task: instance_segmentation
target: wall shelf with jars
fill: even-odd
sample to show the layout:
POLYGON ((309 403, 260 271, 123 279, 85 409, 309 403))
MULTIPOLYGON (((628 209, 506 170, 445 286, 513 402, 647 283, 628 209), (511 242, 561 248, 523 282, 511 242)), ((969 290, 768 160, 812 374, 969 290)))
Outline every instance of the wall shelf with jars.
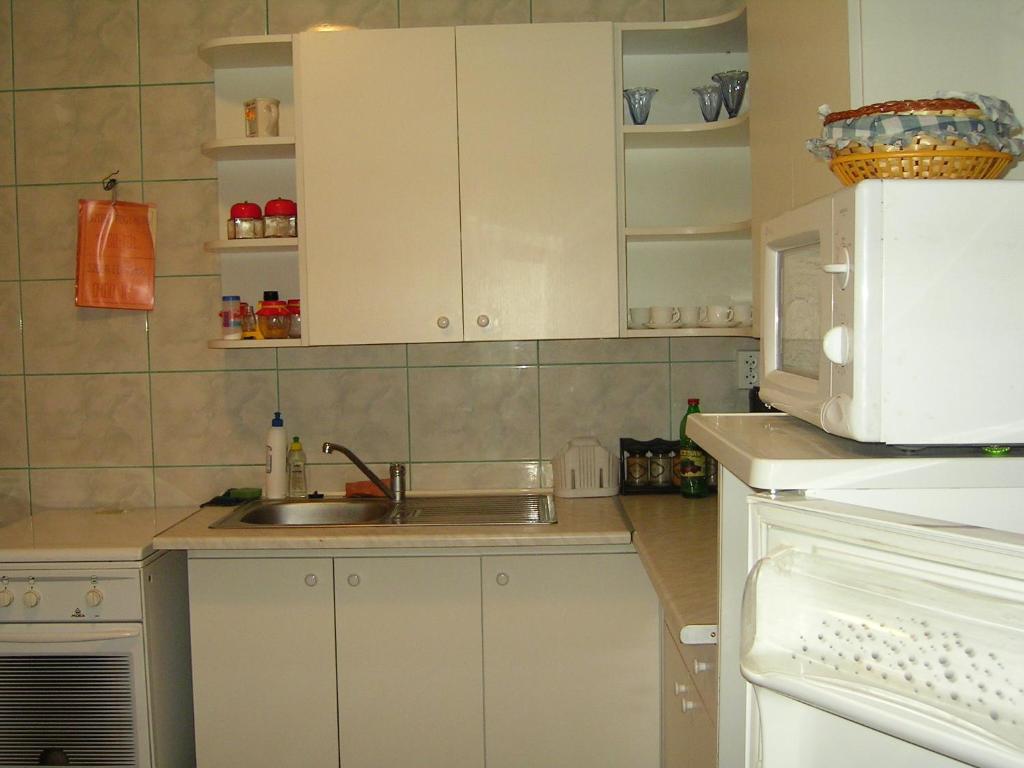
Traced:
MULTIPOLYGON (((218 210, 216 214, 221 238, 204 244, 205 250, 219 254, 222 295, 239 295, 243 301, 255 306, 265 291, 277 291, 282 299, 301 299, 300 260, 301 221, 297 237, 252 237, 250 232, 237 236, 229 221, 232 206, 248 201, 262 206, 274 199, 296 200, 297 194, 294 89, 291 34, 217 38, 200 46, 199 56, 214 68, 216 135, 201 145, 202 153, 217 162, 218 190, 218 210), (268 108, 254 119, 252 103, 255 99, 268 108)), ((243 348, 304 345, 303 339, 255 340, 230 340, 218 338, 207 343, 210 348, 243 348)), ((211 306, 211 314, 216 315, 218 308, 211 306)))
POLYGON ((748 69, 745 7, 717 17, 684 22, 618 24, 617 82, 621 89, 656 88, 644 122, 623 103, 619 135, 620 285, 620 336, 752 336, 751 320, 705 323, 681 319, 658 325, 630 322, 630 308, 681 308, 683 318, 692 318, 693 307, 750 305, 753 299, 752 273, 753 257, 750 233, 751 192, 748 96, 732 117, 723 106, 716 120, 706 120, 694 88, 712 84, 713 74, 748 69))

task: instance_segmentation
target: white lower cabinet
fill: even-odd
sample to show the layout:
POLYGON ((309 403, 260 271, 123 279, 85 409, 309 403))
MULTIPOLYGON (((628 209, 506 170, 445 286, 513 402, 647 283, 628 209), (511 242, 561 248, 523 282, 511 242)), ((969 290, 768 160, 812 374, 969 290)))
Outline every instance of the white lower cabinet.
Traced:
POLYGON ((348 558, 335 560, 338 691, 341 765, 350 768, 392 768, 400 766, 467 768, 483 766, 482 651, 480 636, 480 557, 428 557, 348 558))
POLYGON ((507 768, 655 766, 658 762, 658 601, 638 557, 629 554, 589 555, 524 555, 483 558, 484 660, 487 768, 507 768))
MULTIPOLYGON (((713 704, 706 704, 691 672, 693 668, 683 657, 669 629, 666 624, 662 638, 662 768, 712 768, 716 767, 716 731, 713 719, 713 704)), ((714 648, 714 646, 694 646, 698 648, 714 648)))
POLYGON ((308 558, 294 559, 189 559, 189 590, 197 759, 197 766, 220 768, 224 766, 338 768, 338 754, 335 664, 333 562, 329 559, 308 558))
POLYGON ((525 555, 415 555, 325 558, 259 557, 192 558, 189 565, 198 766, 204 768, 238 765, 272 768, 288 765, 375 768, 407 766, 455 768, 593 768, 656 767, 659 754, 659 616, 657 598, 635 553, 525 555))

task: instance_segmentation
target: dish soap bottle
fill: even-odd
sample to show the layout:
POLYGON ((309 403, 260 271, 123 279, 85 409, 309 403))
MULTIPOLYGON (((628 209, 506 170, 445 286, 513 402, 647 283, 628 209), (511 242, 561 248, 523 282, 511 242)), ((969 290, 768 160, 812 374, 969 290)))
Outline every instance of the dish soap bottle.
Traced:
POLYGON ((263 497, 270 499, 281 499, 285 497, 288 483, 286 465, 287 439, 280 411, 275 413, 266 437, 265 473, 263 491, 263 497))
POLYGON ((698 398, 689 398, 688 403, 688 408, 681 421, 680 428, 679 472, 680 490, 682 496, 690 498, 700 498, 708 495, 707 466, 706 457, 703 451, 693 439, 686 436, 686 421, 690 414, 700 413, 698 398))
POLYGON ((288 452, 287 463, 288 485, 288 496, 292 498, 305 498, 307 494, 306 469, 306 455, 298 436, 294 436, 288 452))

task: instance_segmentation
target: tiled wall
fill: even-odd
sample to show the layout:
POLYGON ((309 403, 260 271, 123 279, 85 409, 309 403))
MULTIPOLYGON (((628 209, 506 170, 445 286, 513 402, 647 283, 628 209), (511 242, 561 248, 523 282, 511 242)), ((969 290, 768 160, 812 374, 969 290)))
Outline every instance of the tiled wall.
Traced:
POLYGON ((194 54, 200 41, 219 36, 297 31, 322 21, 371 27, 591 20, 672 20, 712 15, 729 9, 726 0, 120 0, 0 0, 0 517, 58 506, 137 506, 196 503, 230 486, 260 484, 263 435, 273 410, 283 410, 289 433, 302 435, 312 461, 311 484, 322 489, 338 489, 354 470, 315 452, 325 438, 346 444, 370 462, 410 461, 413 487, 510 487, 543 484, 545 463, 570 436, 594 433, 611 447, 620 435, 642 438, 673 435, 687 396, 700 396, 705 411, 743 409, 747 394, 735 388, 735 350, 757 347, 750 339, 665 339, 245 350, 208 350, 204 341, 217 335, 218 263, 201 245, 217 237, 215 165, 198 152, 199 143, 214 135, 212 73, 194 54), (77 199, 103 197, 99 179, 118 169, 122 199, 152 201, 159 207, 156 308, 152 313, 77 309, 73 303, 77 199))

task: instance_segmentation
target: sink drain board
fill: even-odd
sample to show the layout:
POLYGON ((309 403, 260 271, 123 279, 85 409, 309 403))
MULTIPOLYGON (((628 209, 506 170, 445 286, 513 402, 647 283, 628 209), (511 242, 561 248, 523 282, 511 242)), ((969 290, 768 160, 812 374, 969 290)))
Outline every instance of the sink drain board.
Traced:
POLYGON ((554 509, 549 496, 543 495, 509 495, 505 496, 407 498, 401 503, 400 522, 404 524, 429 525, 548 524, 557 522, 554 509))

